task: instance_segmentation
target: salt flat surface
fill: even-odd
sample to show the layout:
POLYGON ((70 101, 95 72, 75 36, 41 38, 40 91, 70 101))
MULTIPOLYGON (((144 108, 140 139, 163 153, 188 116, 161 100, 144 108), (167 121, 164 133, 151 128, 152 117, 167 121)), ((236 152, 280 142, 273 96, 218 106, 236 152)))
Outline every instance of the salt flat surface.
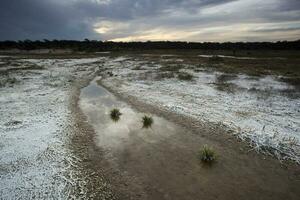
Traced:
POLYGON ((198 55, 198 57, 209 58, 211 58, 215 56, 223 58, 227 58, 236 59, 245 60, 260 59, 274 59, 283 60, 286 58, 280 57, 274 57, 270 58, 262 57, 261 58, 257 57, 251 57, 235 56, 228 56, 219 54, 217 55, 213 55, 202 54, 198 55))
MULTIPOLYGON (((101 60, 102 59, 62 59, 58 60, 52 59, 44 59, 40 60, 30 59, 19 60, 18 62, 24 67, 29 64, 33 64, 44 67, 44 69, 34 70, 24 70, 10 71, 8 76, 16 80, 12 83, 0 86, 0 110, 1 114, 0 125, 0 199, 65 199, 72 198, 69 193, 74 181, 70 167, 73 163, 73 158, 66 146, 70 136, 66 126, 70 123, 70 112, 68 108, 68 101, 71 84, 76 78, 81 78, 89 74, 94 74, 95 67, 91 63, 101 60), (82 64, 89 64, 89 66, 82 66, 82 64)), ((7 75, 1 75, 0 79, 5 80, 7 75)))
POLYGON ((121 93, 134 96, 148 103, 153 104, 172 111, 176 113, 189 116, 204 122, 209 122, 218 125, 223 125, 232 130, 235 135, 243 140, 247 139, 255 150, 275 154, 278 158, 283 159, 288 158, 300 162, 300 98, 291 98, 287 95, 283 94, 290 89, 293 93, 297 93, 293 86, 280 81, 277 77, 272 76, 268 76, 257 78, 250 77, 246 75, 239 75, 232 79, 225 82, 235 88, 235 92, 224 91, 217 89, 218 76, 223 74, 220 72, 192 72, 194 76, 194 81, 181 81, 176 78, 163 79, 154 81, 151 78, 151 73, 157 73, 158 70, 129 58, 121 57, 114 60, 107 61, 105 65, 109 67, 112 73, 117 76, 108 77, 103 80, 104 85, 109 87, 121 93), (142 66, 142 70, 133 70, 136 68, 142 66))

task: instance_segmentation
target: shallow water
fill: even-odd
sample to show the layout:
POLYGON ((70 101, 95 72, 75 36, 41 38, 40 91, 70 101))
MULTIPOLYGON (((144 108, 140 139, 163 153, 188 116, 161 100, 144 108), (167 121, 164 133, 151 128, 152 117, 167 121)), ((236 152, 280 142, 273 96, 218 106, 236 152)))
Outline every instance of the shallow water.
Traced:
POLYGON ((138 140, 144 143, 155 143, 167 138, 178 130, 178 126, 160 117, 153 115, 151 115, 154 121, 152 127, 147 129, 142 127, 142 117, 146 114, 137 111, 125 103, 119 100, 104 88, 97 84, 97 79, 94 79, 87 87, 83 88, 80 97, 80 106, 84 113, 88 117, 88 122, 92 125, 96 132, 96 141, 99 146, 108 150, 113 150, 122 149, 122 146, 127 145, 134 141, 138 140), (118 108, 122 114, 120 118, 117 122, 113 121, 110 117, 110 111, 114 108, 118 108))

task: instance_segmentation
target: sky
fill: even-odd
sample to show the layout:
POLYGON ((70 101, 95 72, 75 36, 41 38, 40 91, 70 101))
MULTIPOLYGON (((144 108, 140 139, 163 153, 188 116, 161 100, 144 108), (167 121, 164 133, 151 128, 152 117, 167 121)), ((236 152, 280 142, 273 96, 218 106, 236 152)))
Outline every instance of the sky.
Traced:
POLYGON ((200 42, 209 41, 213 42, 262 41, 295 40, 300 39, 300 0, 0 0, 0 40, 21 40, 28 39, 32 40, 55 39, 82 40, 86 38, 93 40, 128 41, 187 41, 200 42))

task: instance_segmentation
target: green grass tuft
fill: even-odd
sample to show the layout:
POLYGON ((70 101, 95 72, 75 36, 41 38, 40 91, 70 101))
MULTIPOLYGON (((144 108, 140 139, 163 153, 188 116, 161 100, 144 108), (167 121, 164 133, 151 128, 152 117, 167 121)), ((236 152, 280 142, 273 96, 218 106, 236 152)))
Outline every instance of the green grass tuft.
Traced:
POLYGON ((153 122, 153 118, 145 115, 142 119, 143 124, 143 128, 150 128, 152 126, 153 122))
POLYGON ((118 110, 120 109, 115 108, 110 111, 110 116, 113 121, 117 122, 120 118, 120 116, 123 114, 118 110))
POLYGON ((200 151, 200 157, 201 161, 207 163, 211 163, 216 160, 216 154, 214 150, 210 147, 209 147, 206 145, 204 145, 202 149, 200 151))

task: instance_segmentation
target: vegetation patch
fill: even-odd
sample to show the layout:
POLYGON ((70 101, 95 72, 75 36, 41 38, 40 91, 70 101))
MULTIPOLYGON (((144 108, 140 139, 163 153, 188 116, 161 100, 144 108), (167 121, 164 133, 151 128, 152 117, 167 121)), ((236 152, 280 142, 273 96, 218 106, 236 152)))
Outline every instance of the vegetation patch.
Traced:
POLYGON ((155 79, 155 80, 168 79, 176 77, 175 76, 173 72, 159 72, 161 73, 157 73, 155 79))
POLYGON ((178 79, 180 80, 191 81, 193 79, 193 75, 190 74, 186 72, 180 72, 178 75, 178 79))
POLYGON ((137 66, 133 68, 131 69, 133 70, 143 70, 142 67, 143 66, 137 66))
POLYGON ((219 56, 215 55, 209 58, 210 63, 211 62, 222 62, 223 60, 223 58, 219 56))
POLYGON ((222 75, 218 75, 216 78, 217 82, 225 82, 233 80, 237 78, 237 75, 235 74, 220 74, 222 75))
POLYGON ((232 94, 236 92, 238 90, 236 89, 240 89, 234 84, 232 83, 228 83, 224 82, 226 83, 215 83, 216 87, 215 88, 220 91, 229 93, 233 93, 232 94))
POLYGON ((207 163, 211 163, 215 161, 216 159, 216 154, 214 150, 210 147, 209 147, 206 145, 204 145, 202 149, 200 151, 200 158, 202 162, 207 163))
POLYGON ((14 86, 13 85, 20 82, 19 80, 14 77, 10 77, 8 76, 2 79, 0 79, 0 87, 10 86, 14 86))
POLYGON ((115 108, 110 111, 110 116, 112 120, 116 122, 119 121, 120 117, 122 114, 119 110, 120 109, 115 108))
POLYGON ((23 123, 21 122, 23 121, 13 120, 11 121, 10 121, 4 124, 6 126, 15 126, 23 123))
POLYGON ((176 64, 172 64, 172 65, 163 66, 160 68, 158 68, 162 71, 178 71, 183 68, 184 68, 184 66, 176 64))
POLYGON ((144 115, 146 116, 143 116, 142 120, 143 124, 143 128, 150 128, 152 126, 153 122, 154 122, 152 117, 148 116, 144 115))
POLYGON ((219 89, 217 90, 227 92, 231 93, 234 93, 238 88, 238 86, 233 83, 227 82, 233 80, 238 77, 237 76, 236 74, 223 74, 216 76, 216 82, 215 80, 216 89, 219 89))

